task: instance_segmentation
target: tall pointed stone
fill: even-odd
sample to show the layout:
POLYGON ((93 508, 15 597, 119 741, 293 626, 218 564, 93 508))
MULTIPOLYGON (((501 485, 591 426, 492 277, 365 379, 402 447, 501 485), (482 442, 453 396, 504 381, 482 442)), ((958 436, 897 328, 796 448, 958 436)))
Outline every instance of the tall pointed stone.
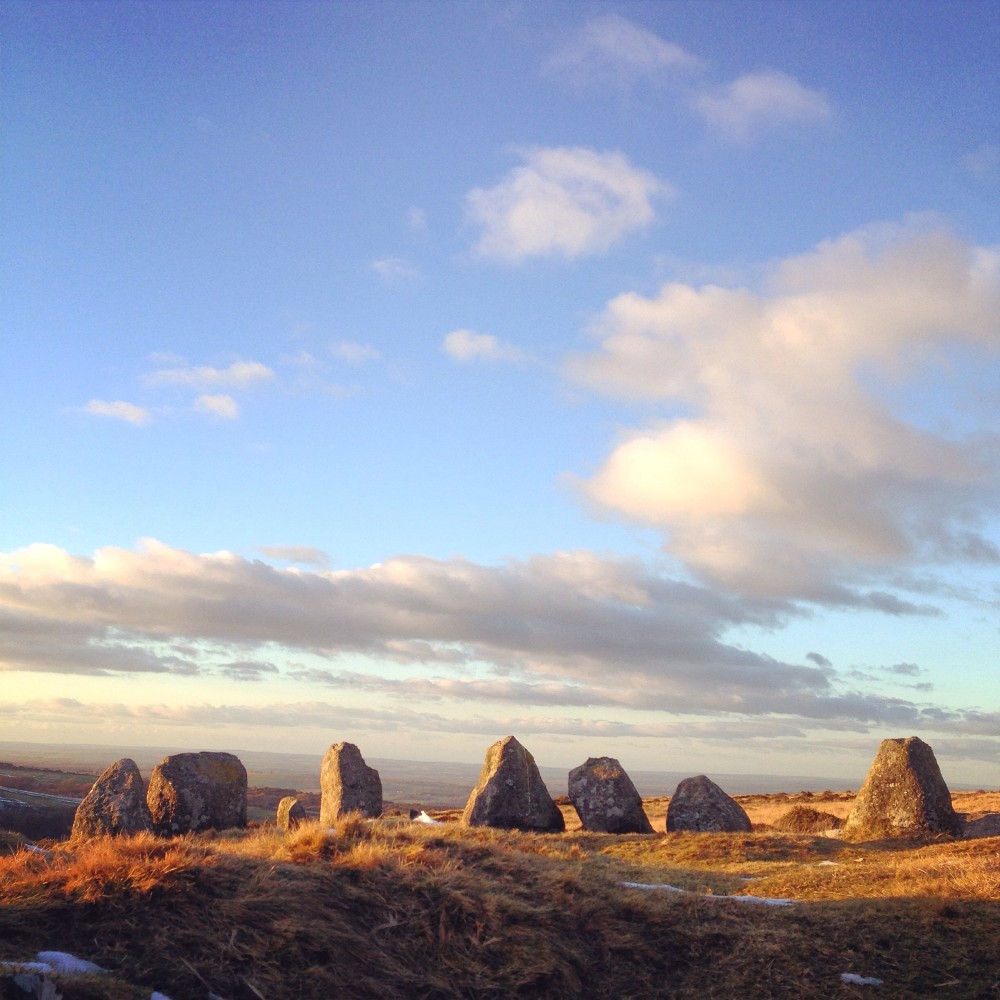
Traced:
POLYGON ((463 813, 462 822, 464 826, 483 826, 541 832, 562 832, 566 828, 563 815, 550 796, 532 756, 513 736, 507 736, 488 748, 477 786, 470 795, 463 813))
POLYGON ((72 829, 72 838, 87 838, 105 835, 126 836, 152 831, 153 825, 146 799, 146 788, 136 762, 124 757, 110 765, 100 776, 77 808, 72 829))
POLYGON ((905 839, 940 834, 963 836, 963 821, 954 811, 950 792, 943 778, 931 747, 916 737, 883 740, 843 829, 842 836, 850 840, 905 839))

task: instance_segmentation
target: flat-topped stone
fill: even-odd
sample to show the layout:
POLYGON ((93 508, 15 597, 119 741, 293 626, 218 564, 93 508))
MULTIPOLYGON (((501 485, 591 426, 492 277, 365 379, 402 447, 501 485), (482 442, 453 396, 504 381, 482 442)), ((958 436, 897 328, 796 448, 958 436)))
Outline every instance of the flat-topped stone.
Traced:
POLYGON ((247 821, 247 772, 239 758, 229 753, 208 751, 170 755, 152 770, 147 795, 147 801, 156 833, 172 835, 209 829, 243 828, 247 821))

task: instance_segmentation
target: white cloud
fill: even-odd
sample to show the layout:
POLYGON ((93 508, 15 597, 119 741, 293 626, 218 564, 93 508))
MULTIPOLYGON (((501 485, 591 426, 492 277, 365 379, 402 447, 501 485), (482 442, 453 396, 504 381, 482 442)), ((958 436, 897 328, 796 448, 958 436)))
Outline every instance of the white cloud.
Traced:
POLYGON ((384 281, 389 282, 412 279, 420 276, 420 271, 416 266, 403 258, 395 256, 390 256, 373 260, 369 264, 369 268, 384 281))
POLYGON ((225 368, 218 368, 210 366, 176 367, 161 369, 148 374, 145 380, 151 384, 168 384, 207 389, 220 387, 249 388, 261 382, 272 381, 275 377, 273 370, 260 362, 252 361, 235 361, 225 368))
POLYGON ((544 67, 546 72, 567 76, 578 83, 593 82, 604 83, 610 80, 623 86, 628 86, 643 78, 656 78, 668 71, 688 71, 698 69, 703 62, 676 45, 616 14, 606 14, 591 19, 561 48, 548 59, 544 67))
POLYGON ((235 399, 227 394, 203 394, 196 398, 193 405, 197 412, 224 420, 236 420, 239 416, 239 407, 235 399))
POLYGON ((122 401, 107 401, 92 399, 83 407, 83 411, 91 415, 108 417, 130 423, 136 426, 143 426, 152 421, 152 414, 149 409, 130 403, 122 401))
POLYGON ((378 361, 381 357, 381 353, 375 348, 369 345, 346 341, 340 341, 330 345, 329 353, 334 357, 354 365, 360 365, 369 362, 378 361))
POLYGON ((629 710, 801 717, 861 727, 876 721, 920 724, 925 710, 913 702, 843 689, 829 665, 785 663, 721 641, 722 632, 741 625, 777 627, 794 609, 772 601, 737 600, 653 574, 635 560, 601 558, 589 552, 563 552, 497 567, 401 556, 367 568, 322 572, 279 568, 224 552, 195 555, 147 539, 137 551, 108 547, 82 558, 52 545, 35 545, 0 556, 0 670, 107 675, 138 672, 194 674, 226 673, 241 680, 274 674, 306 682, 401 698, 573 706, 605 706, 629 710), (326 668, 299 666, 302 657, 326 659, 326 668), (361 661, 371 665, 367 673, 352 666, 361 661))
POLYGON ((820 92, 806 88, 794 78, 784 73, 773 71, 764 71, 743 76, 723 87, 696 95, 693 100, 693 107, 712 127, 731 141, 746 142, 763 130, 786 124, 806 124, 825 121, 832 117, 832 108, 826 96, 820 92))
POLYGON ((475 250, 482 257, 514 262, 533 256, 559 255, 568 259, 605 252, 628 234, 647 226, 655 219, 654 199, 672 196, 672 188, 649 172, 633 166, 621 152, 601 152, 580 148, 529 149, 522 154, 525 162, 494 187, 473 189, 466 197, 467 218, 482 231, 475 250))
MULTIPOLYGON (((996 351, 1000 346, 1000 251, 969 246, 923 219, 904 226, 872 227, 823 244, 810 253, 778 263, 764 291, 668 284, 653 299, 626 293, 610 302, 596 328, 601 348, 568 361, 569 375, 599 391, 630 398, 662 401, 675 416, 627 433, 583 489, 598 507, 665 530, 667 549, 704 577, 744 592, 840 603, 850 598, 841 584, 931 561, 1000 561, 998 548, 978 531, 1000 498, 1000 485, 988 438, 976 433, 963 441, 898 416, 881 397, 879 385, 904 383, 909 375, 936 366, 943 376, 949 371, 946 351, 996 351)), ((892 612, 893 595, 868 594, 870 604, 892 612)))
POLYGON ((451 332, 444 337, 442 345, 444 352, 457 361, 465 363, 478 360, 493 363, 507 362, 518 363, 524 360, 524 353, 518 348, 500 341, 492 335, 478 333, 465 329, 458 329, 451 332))

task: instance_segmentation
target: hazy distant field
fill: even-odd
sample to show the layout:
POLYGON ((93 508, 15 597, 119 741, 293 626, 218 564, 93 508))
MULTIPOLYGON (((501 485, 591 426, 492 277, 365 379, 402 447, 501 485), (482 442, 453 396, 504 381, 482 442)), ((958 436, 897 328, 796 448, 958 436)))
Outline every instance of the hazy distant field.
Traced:
MULTIPOLYGON (((477 762, 429 762, 365 757, 368 764, 379 770, 385 800, 434 807, 451 807, 464 804, 480 773, 481 759, 477 762)), ((0 742, 0 760, 97 775, 120 757, 132 757, 146 776, 168 754, 182 752, 175 748, 155 747, 45 745, 25 743, 0 742)), ((322 752, 313 755, 234 750, 247 769, 250 786, 292 788, 303 791, 318 791, 322 752)), ((853 783, 842 779, 812 776, 778 776, 762 774, 713 774, 709 775, 731 795, 784 792, 838 790, 859 786, 865 776, 861 773, 853 783)), ((628 772, 644 799, 671 795, 679 781, 698 772, 694 771, 636 771, 628 772)), ((554 798, 566 795, 568 768, 550 767, 539 762, 541 775, 554 798)))

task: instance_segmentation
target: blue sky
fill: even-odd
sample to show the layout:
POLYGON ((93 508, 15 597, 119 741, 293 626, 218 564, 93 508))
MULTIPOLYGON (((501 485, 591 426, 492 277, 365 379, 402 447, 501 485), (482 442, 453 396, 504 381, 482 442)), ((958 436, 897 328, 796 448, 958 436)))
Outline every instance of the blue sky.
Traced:
POLYGON ((881 737, 921 735, 952 782, 997 785, 1000 430, 1000 16, 994 3, 13 3, 1 12, 4 234, 0 318, 0 716, 7 739, 318 752, 345 738, 370 756, 476 761, 493 740, 514 732, 543 764, 569 766, 605 753, 636 769, 812 774, 861 780, 881 737))

